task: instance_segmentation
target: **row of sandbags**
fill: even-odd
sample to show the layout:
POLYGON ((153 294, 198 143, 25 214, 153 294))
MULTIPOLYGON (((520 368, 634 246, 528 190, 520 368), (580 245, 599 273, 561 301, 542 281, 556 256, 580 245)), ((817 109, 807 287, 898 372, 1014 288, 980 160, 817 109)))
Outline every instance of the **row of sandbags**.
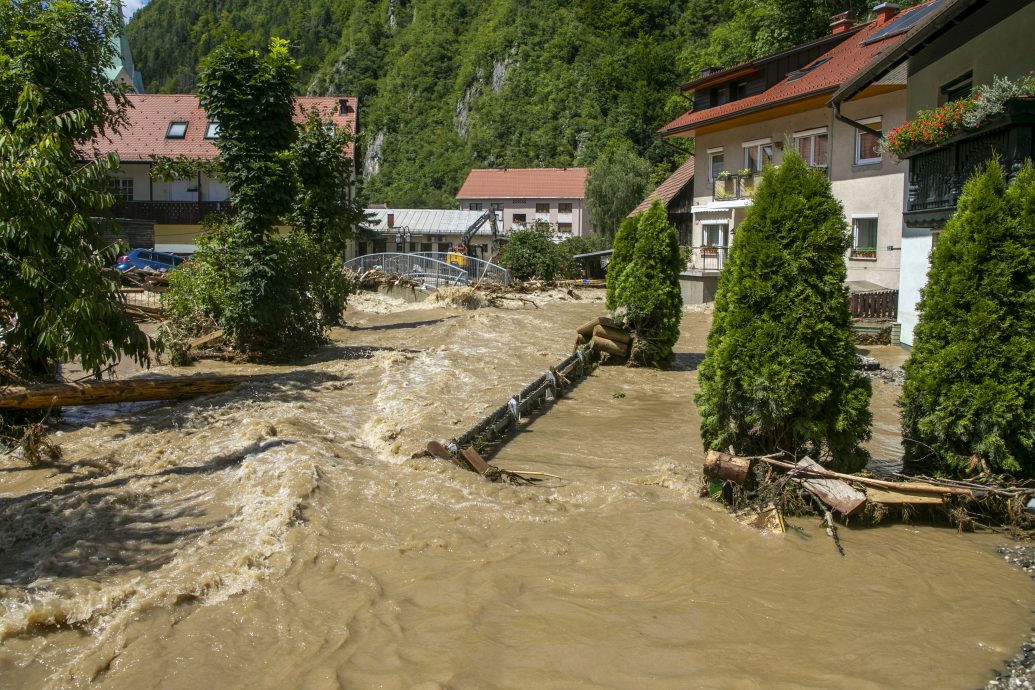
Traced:
POLYGON ((599 317, 584 324, 577 329, 576 347, 587 344, 591 345, 595 351, 621 359, 628 358, 632 340, 632 335, 611 318, 599 317))

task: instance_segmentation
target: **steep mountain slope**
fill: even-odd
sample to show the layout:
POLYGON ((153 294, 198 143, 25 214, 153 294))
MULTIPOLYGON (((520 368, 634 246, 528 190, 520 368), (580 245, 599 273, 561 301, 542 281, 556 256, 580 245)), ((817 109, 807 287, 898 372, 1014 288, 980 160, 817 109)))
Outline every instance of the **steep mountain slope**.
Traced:
POLYGON ((731 62, 809 39, 826 31, 826 15, 846 5, 866 6, 858 0, 574 0, 211 0, 153 0, 130 21, 129 37, 148 90, 193 91, 199 61, 228 34, 238 32, 259 46, 273 35, 287 37, 301 66, 299 92, 314 95, 357 95, 360 100, 360 151, 364 158, 367 198, 400 206, 452 206, 457 188, 470 167, 590 165, 609 140, 627 140, 663 174, 686 156, 653 138, 656 128, 689 106, 678 94, 678 85, 704 64, 731 62))

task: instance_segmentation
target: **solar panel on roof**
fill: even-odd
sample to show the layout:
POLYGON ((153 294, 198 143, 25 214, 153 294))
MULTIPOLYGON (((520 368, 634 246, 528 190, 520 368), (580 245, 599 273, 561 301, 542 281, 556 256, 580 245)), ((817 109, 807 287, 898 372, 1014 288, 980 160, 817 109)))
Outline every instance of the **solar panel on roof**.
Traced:
POLYGON ((945 0, 936 0, 929 4, 904 13, 893 19, 882 29, 863 41, 863 45, 869 45, 907 31, 933 12, 939 10, 945 0))

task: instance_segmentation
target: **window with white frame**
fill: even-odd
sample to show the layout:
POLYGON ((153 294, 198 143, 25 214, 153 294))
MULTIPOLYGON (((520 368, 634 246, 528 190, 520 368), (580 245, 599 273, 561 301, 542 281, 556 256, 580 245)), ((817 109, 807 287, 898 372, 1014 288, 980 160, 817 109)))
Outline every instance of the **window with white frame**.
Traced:
POLYGON ((109 181, 109 190, 114 197, 116 202, 124 202, 133 201, 133 179, 119 178, 111 178, 109 181))
POLYGON ((712 248, 723 248, 728 246, 728 241, 729 227, 728 223, 707 223, 702 225, 702 246, 712 248))
POLYGON ((852 256, 856 258, 876 258, 878 219, 876 215, 852 216, 853 235, 852 250, 852 256))
POLYGON ((717 179, 719 174, 725 170, 724 151, 721 147, 717 149, 711 149, 708 151, 709 161, 709 180, 713 182, 717 179))
POLYGON ((219 124, 216 122, 209 122, 206 127, 204 138, 208 140, 214 140, 218 138, 219 134, 219 124))
POLYGON ((743 142, 744 156, 744 169, 748 170, 755 173, 760 172, 768 165, 772 164, 773 160, 773 146, 771 140, 767 139, 748 142, 743 142))
MULTIPOLYGON (((855 165, 862 165, 878 163, 882 160, 879 146, 881 137, 869 132, 857 129, 855 145, 855 165)), ((865 126, 878 132, 882 132, 882 117, 873 117, 858 121, 865 126)))
POLYGON ((794 133, 794 141, 795 148, 807 166, 815 168, 827 168, 829 157, 829 137, 827 129, 825 127, 794 133))

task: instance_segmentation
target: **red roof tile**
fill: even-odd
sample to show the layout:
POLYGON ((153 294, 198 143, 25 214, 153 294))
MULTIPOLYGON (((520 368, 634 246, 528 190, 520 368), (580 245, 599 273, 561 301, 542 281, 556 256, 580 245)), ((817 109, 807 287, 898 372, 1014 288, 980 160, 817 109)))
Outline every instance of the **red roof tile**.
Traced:
MULTIPOLYGON (((96 139, 87 146, 91 154, 98 157, 115 151, 124 162, 150 161, 152 156, 184 156, 201 159, 214 159, 218 153, 214 140, 204 138, 209 120, 196 95, 126 94, 131 107, 127 110, 128 123, 116 134, 96 139), (184 139, 166 139, 170 122, 188 122, 184 139)), ((355 133, 357 98, 317 97, 296 97, 295 122, 304 121, 303 109, 307 111, 317 108, 337 126, 346 126, 355 133), (347 101, 347 114, 340 114, 340 101, 347 101)), ((347 151, 352 155, 352 144, 347 151)))
POLYGON ((588 172, 588 168, 528 168, 524 169, 472 169, 457 195, 457 199, 555 198, 584 198, 586 181, 588 172))
POLYGON ((678 168, 639 204, 628 216, 632 216, 647 211, 655 199, 659 200, 667 207, 674 197, 680 193, 693 180, 695 167, 695 158, 691 155, 689 159, 678 168))
MULTIPOLYGON (((689 111, 663 127, 660 131, 663 135, 684 131, 692 131, 696 127, 732 119, 747 112, 764 109, 822 94, 829 93, 864 69, 878 56, 898 45, 910 32, 901 33, 866 44, 867 40, 886 27, 887 23, 871 21, 849 39, 837 45, 801 70, 791 73, 778 83, 762 93, 715 107, 696 111, 689 111)), ((902 11, 893 21, 932 3, 928 2, 902 11)))

